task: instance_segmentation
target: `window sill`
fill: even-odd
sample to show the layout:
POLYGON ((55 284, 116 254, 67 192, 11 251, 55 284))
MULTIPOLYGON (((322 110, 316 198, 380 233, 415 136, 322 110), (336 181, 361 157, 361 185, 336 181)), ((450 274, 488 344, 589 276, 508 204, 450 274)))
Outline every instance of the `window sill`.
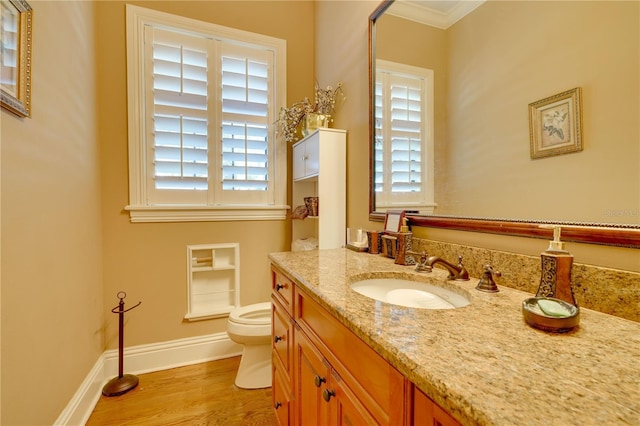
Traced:
POLYGON ((403 205, 399 204, 383 204, 379 203, 381 204, 376 204, 376 212, 384 213, 387 210, 399 210, 414 211, 412 212, 418 211, 418 214, 430 215, 434 214, 437 203, 427 204, 422 204, 418 205, 412 204, 403 205))
POLYGON ((131 223, 144 222, 183 222, 206 221, 229 221, 252 220, 285 220, 290 207, 285 205, 265 206, 223 206, 219 207, 203 206, 137 206, 127 205, 124 210, 129 211, 130 219, 131 223))
POLYGON ((230 313, 236 306, 229 306, 229 307, 214 311, 208 312, 196 312, 198 313, 189 312, 183 317, 190 322, 206 320, 219 318, 228 317, 230 313))

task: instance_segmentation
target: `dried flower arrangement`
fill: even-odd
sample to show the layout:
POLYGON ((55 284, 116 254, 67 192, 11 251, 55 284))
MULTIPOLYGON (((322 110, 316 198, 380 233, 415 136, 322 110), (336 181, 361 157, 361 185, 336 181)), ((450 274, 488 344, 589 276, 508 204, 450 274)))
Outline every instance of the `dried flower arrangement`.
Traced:
POLYGON ((321 89, 316 81, 315 90, 315 99, 313 105, 306 96, 301 102, 294 103, 290 108, 281 108, 277 123, 278 133, 281 134, 286 142, 293 142, 298 139, 297 130, 307 114, 313 113, 330 115, 334 112, 336 104, 336 99, 338 94, 343 94, 342 89, 342 84, 338 83, 335 89, 330 85, 325 89, 321 89))

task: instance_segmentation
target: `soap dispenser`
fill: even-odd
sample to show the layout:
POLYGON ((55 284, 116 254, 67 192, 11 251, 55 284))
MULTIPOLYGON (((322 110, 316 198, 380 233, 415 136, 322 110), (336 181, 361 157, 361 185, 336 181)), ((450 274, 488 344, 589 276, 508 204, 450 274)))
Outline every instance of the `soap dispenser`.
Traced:
POLYGON ((574 296, 571 281, 571 273, 573 257, 569 252, 564 249, 564 243, 560 241, 561 233, 561 226, 553 226, 554 234, 553 241, 550 241, 547 250, 541 253, 541 275, 540 284, 536 296, 539 297, 551 297, 556 298, 577 306, 574 296))
POLYGON ((397 239, 397 247, 395 259, 395 264, 404 265, 415 265, 415 260, 413 256, 408 255, 408 251, 409 252, 413 250, 412 233, 409 229, 407 222, 407 217, 402 218, 402 224, 398 233, 392 233, 397 239))

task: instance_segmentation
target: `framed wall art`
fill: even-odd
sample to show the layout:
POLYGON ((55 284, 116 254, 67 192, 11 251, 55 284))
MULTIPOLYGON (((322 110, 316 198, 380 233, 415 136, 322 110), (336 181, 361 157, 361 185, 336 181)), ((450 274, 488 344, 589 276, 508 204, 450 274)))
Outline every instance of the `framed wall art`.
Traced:
POLYGON ((529 104, 530 150, 530 154, 532 159, 583 151, 581 118, 582 114, 581 95, 581 87, 575 88, 529 104))
POLYGON ((0 29, 2 42, 0 56, 0 103, 2 107, 22 117, 31 117, 31 64, 33 21, 33 12, 31 6, 24 0, 0 0, 1 14, 0 29))

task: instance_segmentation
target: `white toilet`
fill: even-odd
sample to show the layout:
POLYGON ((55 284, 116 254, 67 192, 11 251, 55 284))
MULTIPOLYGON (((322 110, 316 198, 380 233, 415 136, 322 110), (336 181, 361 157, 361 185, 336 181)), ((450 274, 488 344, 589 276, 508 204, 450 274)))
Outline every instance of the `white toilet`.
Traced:
POLYGON ((229 314, 227 326, 227 333, 230 339, 244 346, 240 364, 235 381, 236 386, 247 389, 254 389, 270 387, 272 383, 271 342, 271 302, 265 302, 236 308, 229 314))

